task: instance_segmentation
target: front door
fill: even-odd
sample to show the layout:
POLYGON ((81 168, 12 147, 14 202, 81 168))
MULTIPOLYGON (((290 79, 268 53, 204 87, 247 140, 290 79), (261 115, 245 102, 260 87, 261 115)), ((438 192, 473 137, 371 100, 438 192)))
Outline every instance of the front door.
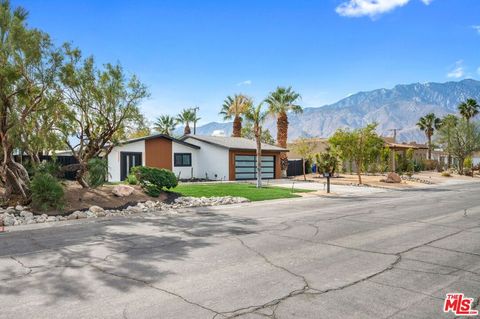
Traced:
POLYGON ((141 166, 142 164, 142 153, 140 152, 121 152, 120 155, 121 172, 120 177, 123 182, 130 173, 131 168, 137 166, 141 166))

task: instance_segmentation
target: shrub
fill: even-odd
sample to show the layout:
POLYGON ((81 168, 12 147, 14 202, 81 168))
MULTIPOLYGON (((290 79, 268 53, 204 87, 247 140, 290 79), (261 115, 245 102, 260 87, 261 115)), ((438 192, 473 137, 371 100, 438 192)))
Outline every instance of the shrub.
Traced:
POLYGON ((441 174, 441 176, 446 177, 451 177, 451 176, 450 172, 446 171, 443 171, 441 174))
POLYGON ((61 166, 54 158, 52 161, 43 161, 34 168, 34 171, 33 176, 37 173, 44 174, 49 174, 53 176, 58 178, 62 177, 61 166))
POLYGON ((176 176, 170 170, 148 167, 141 166, 137 166, 132 168, 131 172, 136 178, 146 193, 150 192, 154 194, 158 193, 157 197, 163 188, 169 189, 177 186, 178 184, 176 176))
POLYGON ((161 188, 156 185, 146 182, 144 186, 143 187, 144 192, 148 195, 152 197, 158 197, 161 193, 161 188))
POLYGON ((89 186, 95 188, 101 186, 106 182, 108 173, 108 164, 106 160, 99 158, 94 158, 89 160, 87 167, 87 173, 86 178, 89 186))
POLYGON ((64 191, 62 186, 56 178, 50 174, 46 173, 36 173, 31 182, 32 202, 32 206, 41 210, 44 211, 51 209, 62 209, 64 205, 64 191))
POLYGON ((138 181, 135 175, 133 174, 129 174, 126 178, 126 180, 125 180, 127 184, 132 185, 137 185, 138 183, 138 181))

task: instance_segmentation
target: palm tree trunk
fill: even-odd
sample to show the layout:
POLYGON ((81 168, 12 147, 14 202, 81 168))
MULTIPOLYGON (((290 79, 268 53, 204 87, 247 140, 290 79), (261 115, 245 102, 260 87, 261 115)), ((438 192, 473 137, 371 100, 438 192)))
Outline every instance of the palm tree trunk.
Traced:
POLYGON ((242 123, 242 118, 239 116, 235 116, 233 123, 233 128, 232 137, 241 137, 242 123))
MULTIPOLYGON (((287 147, 288 131, 288 117, 286 113, 287 112, 281 112, 278 114, 277 123, 277 143, 279 147, 285 148, 287 147)), ((282 177, 286 177, 286 171, 288 167, 288 158, 287 153, 281 153, 280 156, 282 173, 282 177)))
POLYGON ((184 129, 184 135, 189 135, 191 134, 191 130, 189 126, 189 123, 186 123, 186 125, 184 129))
POLYGON ((428 159, 431 160, 431 134, 429 134, 427 135, 428 143, 428 159))
POLYGON ((257 188, 261 188, 262 187, 262 183, 261 164, 261 129, 256 125, 255 129, 256 147, 256 154, 257 162, 256 160, 257 178, 257 188))

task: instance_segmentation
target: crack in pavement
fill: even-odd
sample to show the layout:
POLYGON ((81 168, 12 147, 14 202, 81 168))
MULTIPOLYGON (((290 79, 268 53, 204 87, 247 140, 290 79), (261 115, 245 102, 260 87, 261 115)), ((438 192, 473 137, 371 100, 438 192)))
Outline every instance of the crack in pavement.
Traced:
POLYGON ((423 292, 408 288, 400 286, 388 284, 380 282, 374 280, 370 280, 368 281, 382 286, 388 287, 401 289, 406 291, 414 293, 419 294, 439 300, 443 302, 445 300, 444 298, 440 298, 423 292))
POLYGON ((441 250, 443 250, 457 253, 469 255, 473 256, 480 257, 480 254, 471 252, 460 251, 452 249, 441 247, 436 246, 432 245, 426 245, 426 246, 441 250))
MULTIPOLYGON (((331 245, 341 248, 357 250, 364 252, 381 254, 385 255, 396 256, 396 260, 383 269, 368 276, 339 287, 322 290, 315 289, 311 292, 304 288, 295 290, 285 296, 270 301, 262 305, 255 305, 241 308, 231 311, 221 313, 229 315, 227 318, 232 318, 247 314, 252 313, 264 308, 273 306, 278 307, 279 304, 285 300, 294 296, 305 294, 314 295, 322 295, 333 291, 337 291, 345 289, 366 281, 373 282, 377 284, 382 284, 371 279, 395 268, 402 260, 402 254, 409 252, 416 249, 456 235, 466 230, 465 228, 457 231, 421 244, 417 245, 396 253, 385 253, 335 245, 331 245)), ((286 268, 273 263, 264 255, 245 244, 242 240, 237 237, 237 238, 247 249, 251 250, 263 258, 268 263, 273 266, 284 270, 293 275, 304 279, 304 281, 308 288, 308 283, 304 277, 292 272, 286 268)), ((408 290, 415 293, 437 299, 440 298, 416 291, 403 287, 394 287, 396 288, 408 290)), ((312 241, 290 236, 285 236, 287 237, 299 240, 304 240, 312 243, 321 245, 326 243, 312 241)), ((399 309, 399 312, 404 309, 399 309)))
POLYGON ((133 281, 155 290, 160 291, 175 297, 187 303, 198 307, 213 313, 217 315, 221 315, 222 314, 212 309, 198 303, 192 301, 174 292, 158 287, 151 283, 147 281, 132 277, 125 275, 116 274, 108 271, 94 264, 89 264, 89 266, 96 270, 108 275, 121 279, 133 281))

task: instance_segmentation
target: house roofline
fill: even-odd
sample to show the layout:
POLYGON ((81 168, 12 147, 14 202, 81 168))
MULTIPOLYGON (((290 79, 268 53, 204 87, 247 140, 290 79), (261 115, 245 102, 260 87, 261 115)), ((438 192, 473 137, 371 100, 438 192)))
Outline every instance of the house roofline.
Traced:
MULTIPOLYGON (((199 138, 194 135, 185 135, 181 137, 182 141, 183 141, 188 138, 192 138, 198 141, 217 146, 225 149, 232 150, 257 150, 254 148, 238 148, 230 147, 213 142, 209 141, 199 138)), ((270 149, 267 150, 262 148, 262 151, 281 152, 289 152, 289 150, 276 146, 275 147, 279 148, 274 150, 270 149)))
POLYGON ((164 138, 173 142, 175 142, 192 148, 199 149, 202 147, 192 144, 191 144, 181 139, 177 139, 172 137, 165 134, 159 134, 161 133, 157 134, 156 134, 138 138, 122 141, 118 145, 122 145, 136 142, 144 140, 149 140, 157 138, 164 138))

